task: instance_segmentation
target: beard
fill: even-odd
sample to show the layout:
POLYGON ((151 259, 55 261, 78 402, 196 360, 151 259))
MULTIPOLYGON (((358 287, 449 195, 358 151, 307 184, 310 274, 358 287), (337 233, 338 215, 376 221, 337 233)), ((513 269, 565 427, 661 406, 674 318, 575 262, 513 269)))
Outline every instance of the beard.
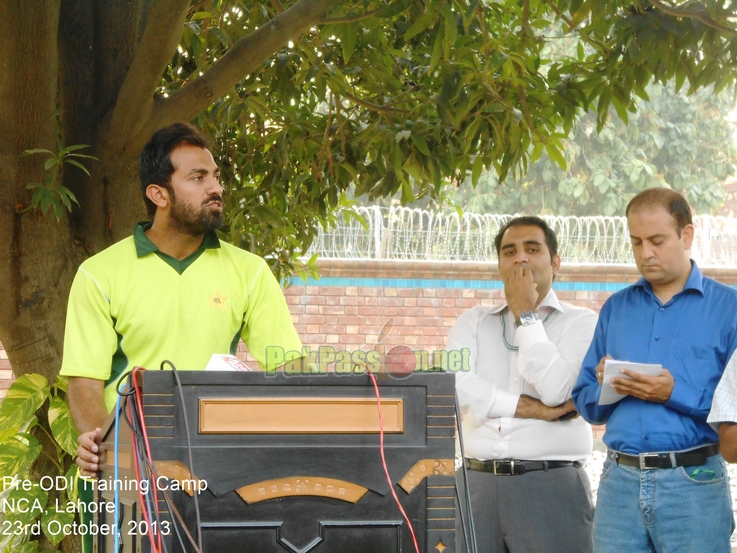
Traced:
POLYGON ((193 236, 200 236, 208 232, 221 228, 224 223, 224 219, 222 210, 213 209, 207 206, 207 204, 214 201, 218 201, 222 202, 222 196, 212 196, 202 203, 199 207, 177 201, 172 190, 171 197, 171 205, 170 216, 171 220, 180 232, 193 236))

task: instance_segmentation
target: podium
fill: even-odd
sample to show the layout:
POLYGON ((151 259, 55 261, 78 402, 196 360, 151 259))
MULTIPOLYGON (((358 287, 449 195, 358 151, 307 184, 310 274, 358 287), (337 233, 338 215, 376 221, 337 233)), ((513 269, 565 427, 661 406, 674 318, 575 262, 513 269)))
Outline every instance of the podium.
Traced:
MULTIPOLYGON (((182 386, 181 395, 172 371, 141 371, 143 411, 152 458, 160 488, 167 488, 174 507, 181 515, 192 535, 196 537, 195 493, 199 503, 204 553, 256 552, 261 553, 407 553, 415 551, 410 531, 393 498, 385 475, 379 448, 379 419, 374 388, 367 374, 324 374, 288 375, 283 373, 178 371, 182 386), (185 409, 189 421, 192 463, 191 467, 183 418, 185 409)), ((379 380, 384 431, 384 453, 393 488, 413 526, 422 553, 453 553, 455 546, 455 447, 454 374, 418 372, 400 380, 390 375, 379 380)), ((114 485, 119 487, 120 552, 150 552, 148 525, 142 520, 140 498, 137 492, 131 430, 122 418, 119 423, 117 481, 114 475, 114 417, 109 418, 104 428, 101 450, 101 483, 96 500, 108 504, 114 501, 114 485)), ((160 495, 158 504, 162 536, 168 552, 187 553, 194 550, 186 539, 180 542, 172 528, 176 518, 160 495)), ((113 553, 114 535, 97 535, 95 546, 97 553, 113 553)), ((113 525, 115 515, 102 509, 96 523, 113 525)))

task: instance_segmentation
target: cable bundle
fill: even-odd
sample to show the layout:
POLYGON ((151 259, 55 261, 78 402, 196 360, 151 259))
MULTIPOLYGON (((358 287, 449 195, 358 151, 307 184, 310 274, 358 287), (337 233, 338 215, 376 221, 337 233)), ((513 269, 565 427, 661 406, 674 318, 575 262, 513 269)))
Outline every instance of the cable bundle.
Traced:
MULTIPOLYGON (((118 455, 119 421, 121 415, 131 430, 133 449, 133 463, 138 484, 139 502, 141 516, 146 525, 146 532, 149 538, 152 553, 168 553, 166 543, 162 538, 162 530, 171 524, 183 552, 187 551, 183 537, 185 536, 196 553, 203 553, 200 514, 197 492, 194 496, 197 525, 197 541, 194 540, 177 508, 166 490, 158 490, 156 482, 158 477, 151 454, 143 411, 143 402, 139 379, 140 372, 146 370, 141 367, 134 367, 132 371, 120 378, 117 388, 119 396, 116 408, 115 429, 115 482, 118 483, 118 455), (170 512, 175 516, 169 520, 163 520, 158 509, 160 492, 170 512), (125 391, 121 391, 121 385, 125 379, 125 391), (148 487, 140 484, 148 481, 148 487), (143 493, 145 487, 150 493, 143 493)), ((194 475, 189 429, 182 387, 177 370, 170 361, 164 361, 161 365, 162 370, 167 363, 172 369, 177 383, 184 412, 190 471, 194 475)), ((122 550, 122 543, 120 539, 120 526, 122 522, 122 513, 119 503, 117 484, 115 490, 115 519, 118 530, 115 535, 114 549, 116 553, 122 550)))

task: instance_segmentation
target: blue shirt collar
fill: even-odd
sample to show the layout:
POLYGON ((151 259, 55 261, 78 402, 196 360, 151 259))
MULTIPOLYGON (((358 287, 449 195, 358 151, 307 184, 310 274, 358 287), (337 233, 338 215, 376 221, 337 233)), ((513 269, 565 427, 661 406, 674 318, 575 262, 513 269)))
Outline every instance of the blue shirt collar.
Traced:
MULTIPOLYGON (((703 285, 703 276, 695 261, 691 260, 692 268, 688 279, 684 286, 683 290, 675 296, 679 295, 688 290, 692 290, 704 296, 703 285)), ((651 283, 647 281, 643 276, 632 286, 636 288, 641 288, 648 292, 649 294, 654 295, 651 283)))

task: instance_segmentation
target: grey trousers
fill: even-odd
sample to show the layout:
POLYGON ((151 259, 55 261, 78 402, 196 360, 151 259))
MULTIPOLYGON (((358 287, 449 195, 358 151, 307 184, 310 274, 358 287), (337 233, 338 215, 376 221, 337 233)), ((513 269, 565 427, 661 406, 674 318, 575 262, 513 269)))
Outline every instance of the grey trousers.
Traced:
MULTIPOLYGON (((478 553, 593 553, 593 506, 589 479, 584 469, 571 466, 542 471, 535 471, 516 476, 499 476, 486 472, 467 470, 470 495, 478 549, 478 553)), ((456 553, 464 553, 471 550, 466 546, 458 512, 456 518, 456 553)), ((456 476, 461 495, 460 508, 465 508, 463 473, 458 471, 456 476)))

